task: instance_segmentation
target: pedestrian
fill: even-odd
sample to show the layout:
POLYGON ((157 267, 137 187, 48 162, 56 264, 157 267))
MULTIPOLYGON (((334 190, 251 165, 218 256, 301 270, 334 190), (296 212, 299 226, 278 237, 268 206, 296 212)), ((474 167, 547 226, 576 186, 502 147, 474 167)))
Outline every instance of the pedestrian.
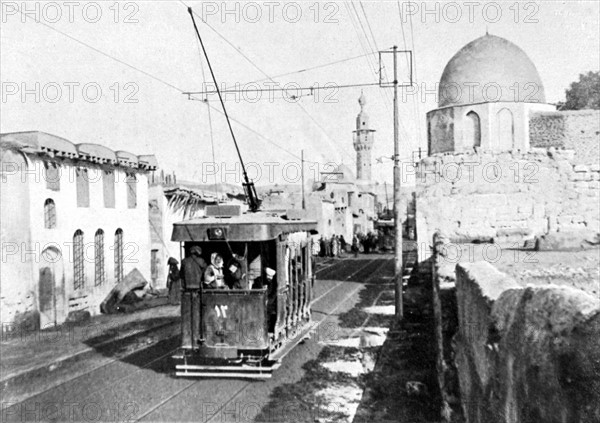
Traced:
POLYGON ((325 242, 326 252, 325 256, 327 257, 331 257, 332 254, 331 249, 331 241, 330 239, 326 239, 325 242))
POLYGON ((355 235, 354 233, 352 241, 352 245, 351 247, 354 254, 355 259, 356 258, 358 257, 359 247, 359 239, 356 233, 355 235))
POLYGON ((340 247, 342 252, 344 253, 348 252, 346 250, 347 244, 345 240, 343 235, 340 235, 339 242, 340 240, 340 247))
POLYGON ((323 236, 321 236, 320 241, 320 256, 323 257, 326 255, 326 250, 327 250, 326 246, 326 242, 323 236))
POLYGON ((332 238, 332 253, 334 257, 339 257, 340 253, 340 244, 337 235, 334 235, 332 238))
POLYGON ((180 276, 180 271, 178 266, 178 262, 175 258, 171 257, 168 260, 169 270, 167 279, 168 299, 169 304, 179 304, 180 302, 181 281, 180 276))
POLYGON ((313 276, 316 272, 316 263, 317 259, 315 259, 319 256, 320 252, 320 242, 315 237, 311 237, 311 245, 312 265, 312 270, 313 276))
POLYGON ((320 250, 321 250, 320 245, 320 241, 314 238, 314 237, 312 238, 311 239, 311 253, 313 256, 314 257, 319 256, 320 250))

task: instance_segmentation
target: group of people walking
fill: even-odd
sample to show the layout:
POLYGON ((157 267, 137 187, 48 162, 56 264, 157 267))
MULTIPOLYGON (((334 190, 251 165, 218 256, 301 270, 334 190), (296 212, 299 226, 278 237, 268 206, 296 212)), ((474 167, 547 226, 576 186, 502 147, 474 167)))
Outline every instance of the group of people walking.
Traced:
POLYGON ((326 257, 339 257, 343 254, 348 252, 348 248, 356 257, 359 252, 367 254, 378 251, 379 236, 373 232, 369 232, 368 234, 356 233, 353 235, 351 244, 347 243, 343 235, 333 235, 329 238, 322 236, 317 240, 313 239, 312 252, 313 256, 326 257))
POLYGON ((328 257, 339 257, 346 252, 347 245, 346 241, 342 235, 334 235, 330 238, 326 238, 322 236, 318 241, 313 240, 312 251, 313 256, 328 257))

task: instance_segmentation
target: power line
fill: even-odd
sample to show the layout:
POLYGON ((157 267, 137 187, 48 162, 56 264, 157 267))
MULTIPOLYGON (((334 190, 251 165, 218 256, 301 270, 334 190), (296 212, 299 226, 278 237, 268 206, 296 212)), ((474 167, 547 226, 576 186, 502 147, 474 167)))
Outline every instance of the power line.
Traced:
MULTIPOLYGON (((246 55, 239 49, 217 31, 210 25, 199 15, 195 12, 192 13, 196 16, 210 28, 220 37, 225 41, 241 55, 256 69, 263 74, 263 75, 274 83, 276 82, 246 55)), ((300 103, 295 103, 313 122, 316 126, 320 128, 321 130, 329 140, 334 147, 336 149, 349 156, 353 160, 355 159, 348 154, 346 150, 340 150, 336 144, 319 122, 311 115, 306 110, 300 103)), ((189 7, 181 0, 179 1, 187 8, 189 7)))
MULTIPOLYGON (((372 86, 378 86, 380 83, 362 83, 358 84, 351 84, 339 85, 325 86, 303 87, 281 88, 260 88, 238 89, 224 89, 218 90, 222 93, 249 93, 254 92, 258 93, 263 92, 286 92, 292 90, 300 90, 313 91, 331 89, 341 89, 372 86)), ((183 94, 190 95, 199 95, 216 94, 217 90, 207 90, 205 91, 184 92, 183 94)))
MULTIPOLYGON (((41 24, 49 29, 58 33, 85 47, 86 47, 108 58, 145 75, 150 78, 160 83, 181 93, 184 93, 184 90, 172 84, 157 77, 152 74, 100 50, 99 49, 76 38, 53 27, 41 21, 35 21, 36 23, 41 24)), ((295 158, 300 160, 299 156, 283 147, 271 140, 241 121, 235 118, 230 116, 230 119, 247 130, 258 136, 266 142, 274 146, 295 158)), ((222 114, 222 111, 210 105, 207 105, 212 109, 222 114)), ((16 9, 26 18, 32 18, 19 10, 19 8, 16 9)), ((304 161, 317 164, 321 164, 323 163, 307 160, 304 161)), ((198 98, 193 98, 198 101, 204 101, 198 98)))
MULTIPOLYGON (((409 15, 411 34, 411 42, 413 54, 414 66, 414 71, 415 81, 419 80, 418 79, 417 72, 417 66, 416 51, 414 43, 414 37, 413 26, 412 15, 413 14, 409 15)), ((413 97, 415 101, 417 114, 418 114, 417 120, 418 130, 419 146, 423 145, 422 144, 422 123, 420 118, 421 114, 420 109, 420 103, 413 97)))
MULTIPOLYGON (((322 68, 334 65, 361 58, 375 53, 368 53, 343 59, 312 67, 290 72, 276 75, 272 76, 273 79, 291 75, 299 73, 302 73, 322 68)), ((255 83, 264 81, 269 79, 267 78, 259 79, 248 83, 255 83)))

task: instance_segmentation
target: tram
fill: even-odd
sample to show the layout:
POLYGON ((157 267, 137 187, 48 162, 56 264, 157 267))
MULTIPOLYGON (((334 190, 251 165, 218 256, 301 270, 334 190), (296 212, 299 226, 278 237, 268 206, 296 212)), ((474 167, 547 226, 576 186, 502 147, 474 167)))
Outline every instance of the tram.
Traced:
POLYGON ((240 207, 219 205, 206 207, 205 217, 173 224, 172 241, 180 243, 183 255, 195 261, 193 284, 183 278, 181 317, 182 344, 176 356, 176 376, 234 378, 269 378, 287 353, 310 334, 311 326, 311 305, 314 281, 311 250, 311 235, 316 233, 317 222, 304 219, 301 211, 293 210, 282 214, 260 211, 260 202, 253 182, 249 180, 236 138, 207 53, 191 9, 187 8, 211 75, 238 155, 244 180, 243 185, 249 211, 243 214, 240 207), (211 262, 209 272, 199 271, 203 266, 211 262))
MULTIPOLYGON (((311 328, 311 305, 314 281, 311 250, 311 235, 316 233, 317 223, 298 216, 298 209, 282 215, 262 211, 242 213, 238 206, 208 206, 205 217, 174 224, 172 240, 180 243, 183 255, 189 256, 193 247, 200 247, 206 262, 215 253, 224 258, 224 264, 233 260, 241 266, 241 279, 236 280, 237 287, 220 289, 182 289, 181 323, 182 341, 180 351, 173 357, 177 360, 176 375, 191 377, 269 378, 284 356, 309 335, 311 328)), ((225 264, 225 277, 229 270, 225 264)))

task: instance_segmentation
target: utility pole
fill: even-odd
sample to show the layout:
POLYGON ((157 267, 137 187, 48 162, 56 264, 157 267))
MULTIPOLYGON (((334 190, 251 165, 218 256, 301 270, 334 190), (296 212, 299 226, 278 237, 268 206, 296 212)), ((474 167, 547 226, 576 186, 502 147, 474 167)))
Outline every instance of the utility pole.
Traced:
POLYGON ((304 149, 302 149, 301 152, 301 170, 302 190, 302 209, 304 210, 306 209, 305 198, 305 189, 304 170, 304 149))
POLYGON ((393 107, 394 119, 394 223, 395 245, 395 266, 394 270, 395 292, 395 314, 397 319, 403 319, 403 268, 402 245, 402 224, 400 212, 401 210, 401 183, 400 160, 399 129, 398 92, 397 57, 397 46, 393 46, 394 79, 393 83, 394 89, 393 107))

